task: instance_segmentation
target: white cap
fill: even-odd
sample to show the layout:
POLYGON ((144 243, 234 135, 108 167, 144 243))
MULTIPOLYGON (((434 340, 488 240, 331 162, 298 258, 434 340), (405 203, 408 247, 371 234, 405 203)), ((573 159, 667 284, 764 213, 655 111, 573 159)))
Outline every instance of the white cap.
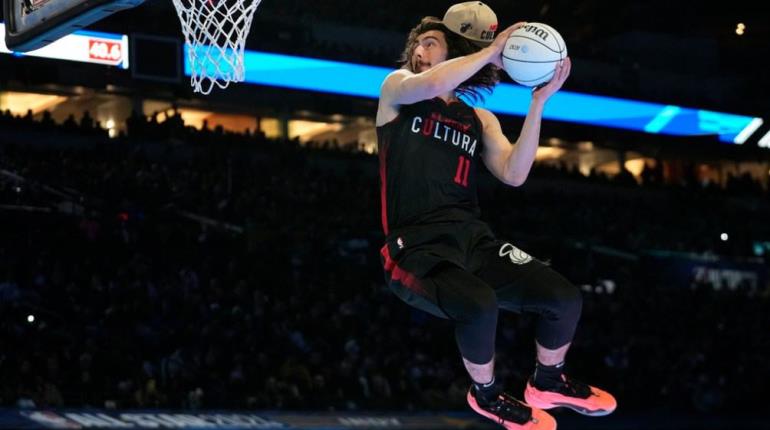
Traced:
POLYGON ((470 1, 453 5, 448 9, 443 18, 442 23, 451 31, 479 45, 484 46, 489 45, 494 39, 498 24, 496 15, 492 9, 481 1, 470 1))

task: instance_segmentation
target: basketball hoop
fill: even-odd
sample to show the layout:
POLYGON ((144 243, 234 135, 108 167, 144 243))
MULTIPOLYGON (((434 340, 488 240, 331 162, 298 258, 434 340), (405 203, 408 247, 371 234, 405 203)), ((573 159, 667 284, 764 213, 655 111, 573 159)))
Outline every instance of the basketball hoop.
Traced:
POLYGON ((240 82, 244 80, 244 55, 245 41, 251 26, 253 16, 261 0, 172 0, 177 11, 188 48, 187 57, 192 73, 191 85, 196 93, 209 94, 215 86, 224 89, 232 82, 240 82))

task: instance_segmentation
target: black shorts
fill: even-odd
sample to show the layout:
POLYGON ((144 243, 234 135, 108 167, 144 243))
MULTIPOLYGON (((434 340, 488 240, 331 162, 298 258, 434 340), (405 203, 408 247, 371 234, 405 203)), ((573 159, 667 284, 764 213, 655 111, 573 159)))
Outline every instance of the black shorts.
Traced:
POLYGON ((384 267, 386 282, 392 291, 406 303, 442 318, 449 318, 438 304, 436 283, 430 279, 431 271, 442 265, 449 264, 454 265, 476 276, 497 291, 510 287, 529 274, 547 267, 547 264, 534 258, 507 241, 496 238, 486 223, 478 220, 438 224, 405 228, 391 233, 381 251, 381 259, 384 267))

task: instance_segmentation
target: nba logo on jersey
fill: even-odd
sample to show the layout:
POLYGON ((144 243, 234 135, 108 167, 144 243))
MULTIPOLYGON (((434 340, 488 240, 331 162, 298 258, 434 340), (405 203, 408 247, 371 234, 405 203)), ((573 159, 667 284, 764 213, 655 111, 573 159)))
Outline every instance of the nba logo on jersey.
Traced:
POLYGON ((404 249, 404 242, 402 238, 400 237, 398 237, 396 242, 399 249, 404 249))

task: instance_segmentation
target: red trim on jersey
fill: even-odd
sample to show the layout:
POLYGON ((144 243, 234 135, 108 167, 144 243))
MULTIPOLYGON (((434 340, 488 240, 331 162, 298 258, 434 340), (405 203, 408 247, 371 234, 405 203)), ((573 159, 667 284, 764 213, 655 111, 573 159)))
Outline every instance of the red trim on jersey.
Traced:
POLYGON ((391 259, 387 243, 381 249, 380 253, 384 260, 384 270, 389 273, 392 281, 398 281, 409 289, 421 295, 426 295, 426 292, 422 288, 416 276, 413 274, 399 267, 394 260, 391 259))
POLYGON ((379 170, 381 185, 381 217, 384 234, 387 236, 389 232, 387 214, 387 195, 386 158, 389 142, 386 140, 382 145, 379 152, 379 170))
MULTIPOLYGON (((381 217, 384 234, 387 236, 389 232, 387 213, 387 172, 386 167, 387 155, 387 151, 389 147, 389 139, 385 139, 381 144, 378 155, 379 159, 379 172, 381 184, 381 217)), ((385 124, 377 127, 378 130, 387 127, 389 127, 397 122, 401 117, 401 112, 398 112, 395 118, 385 124)))

